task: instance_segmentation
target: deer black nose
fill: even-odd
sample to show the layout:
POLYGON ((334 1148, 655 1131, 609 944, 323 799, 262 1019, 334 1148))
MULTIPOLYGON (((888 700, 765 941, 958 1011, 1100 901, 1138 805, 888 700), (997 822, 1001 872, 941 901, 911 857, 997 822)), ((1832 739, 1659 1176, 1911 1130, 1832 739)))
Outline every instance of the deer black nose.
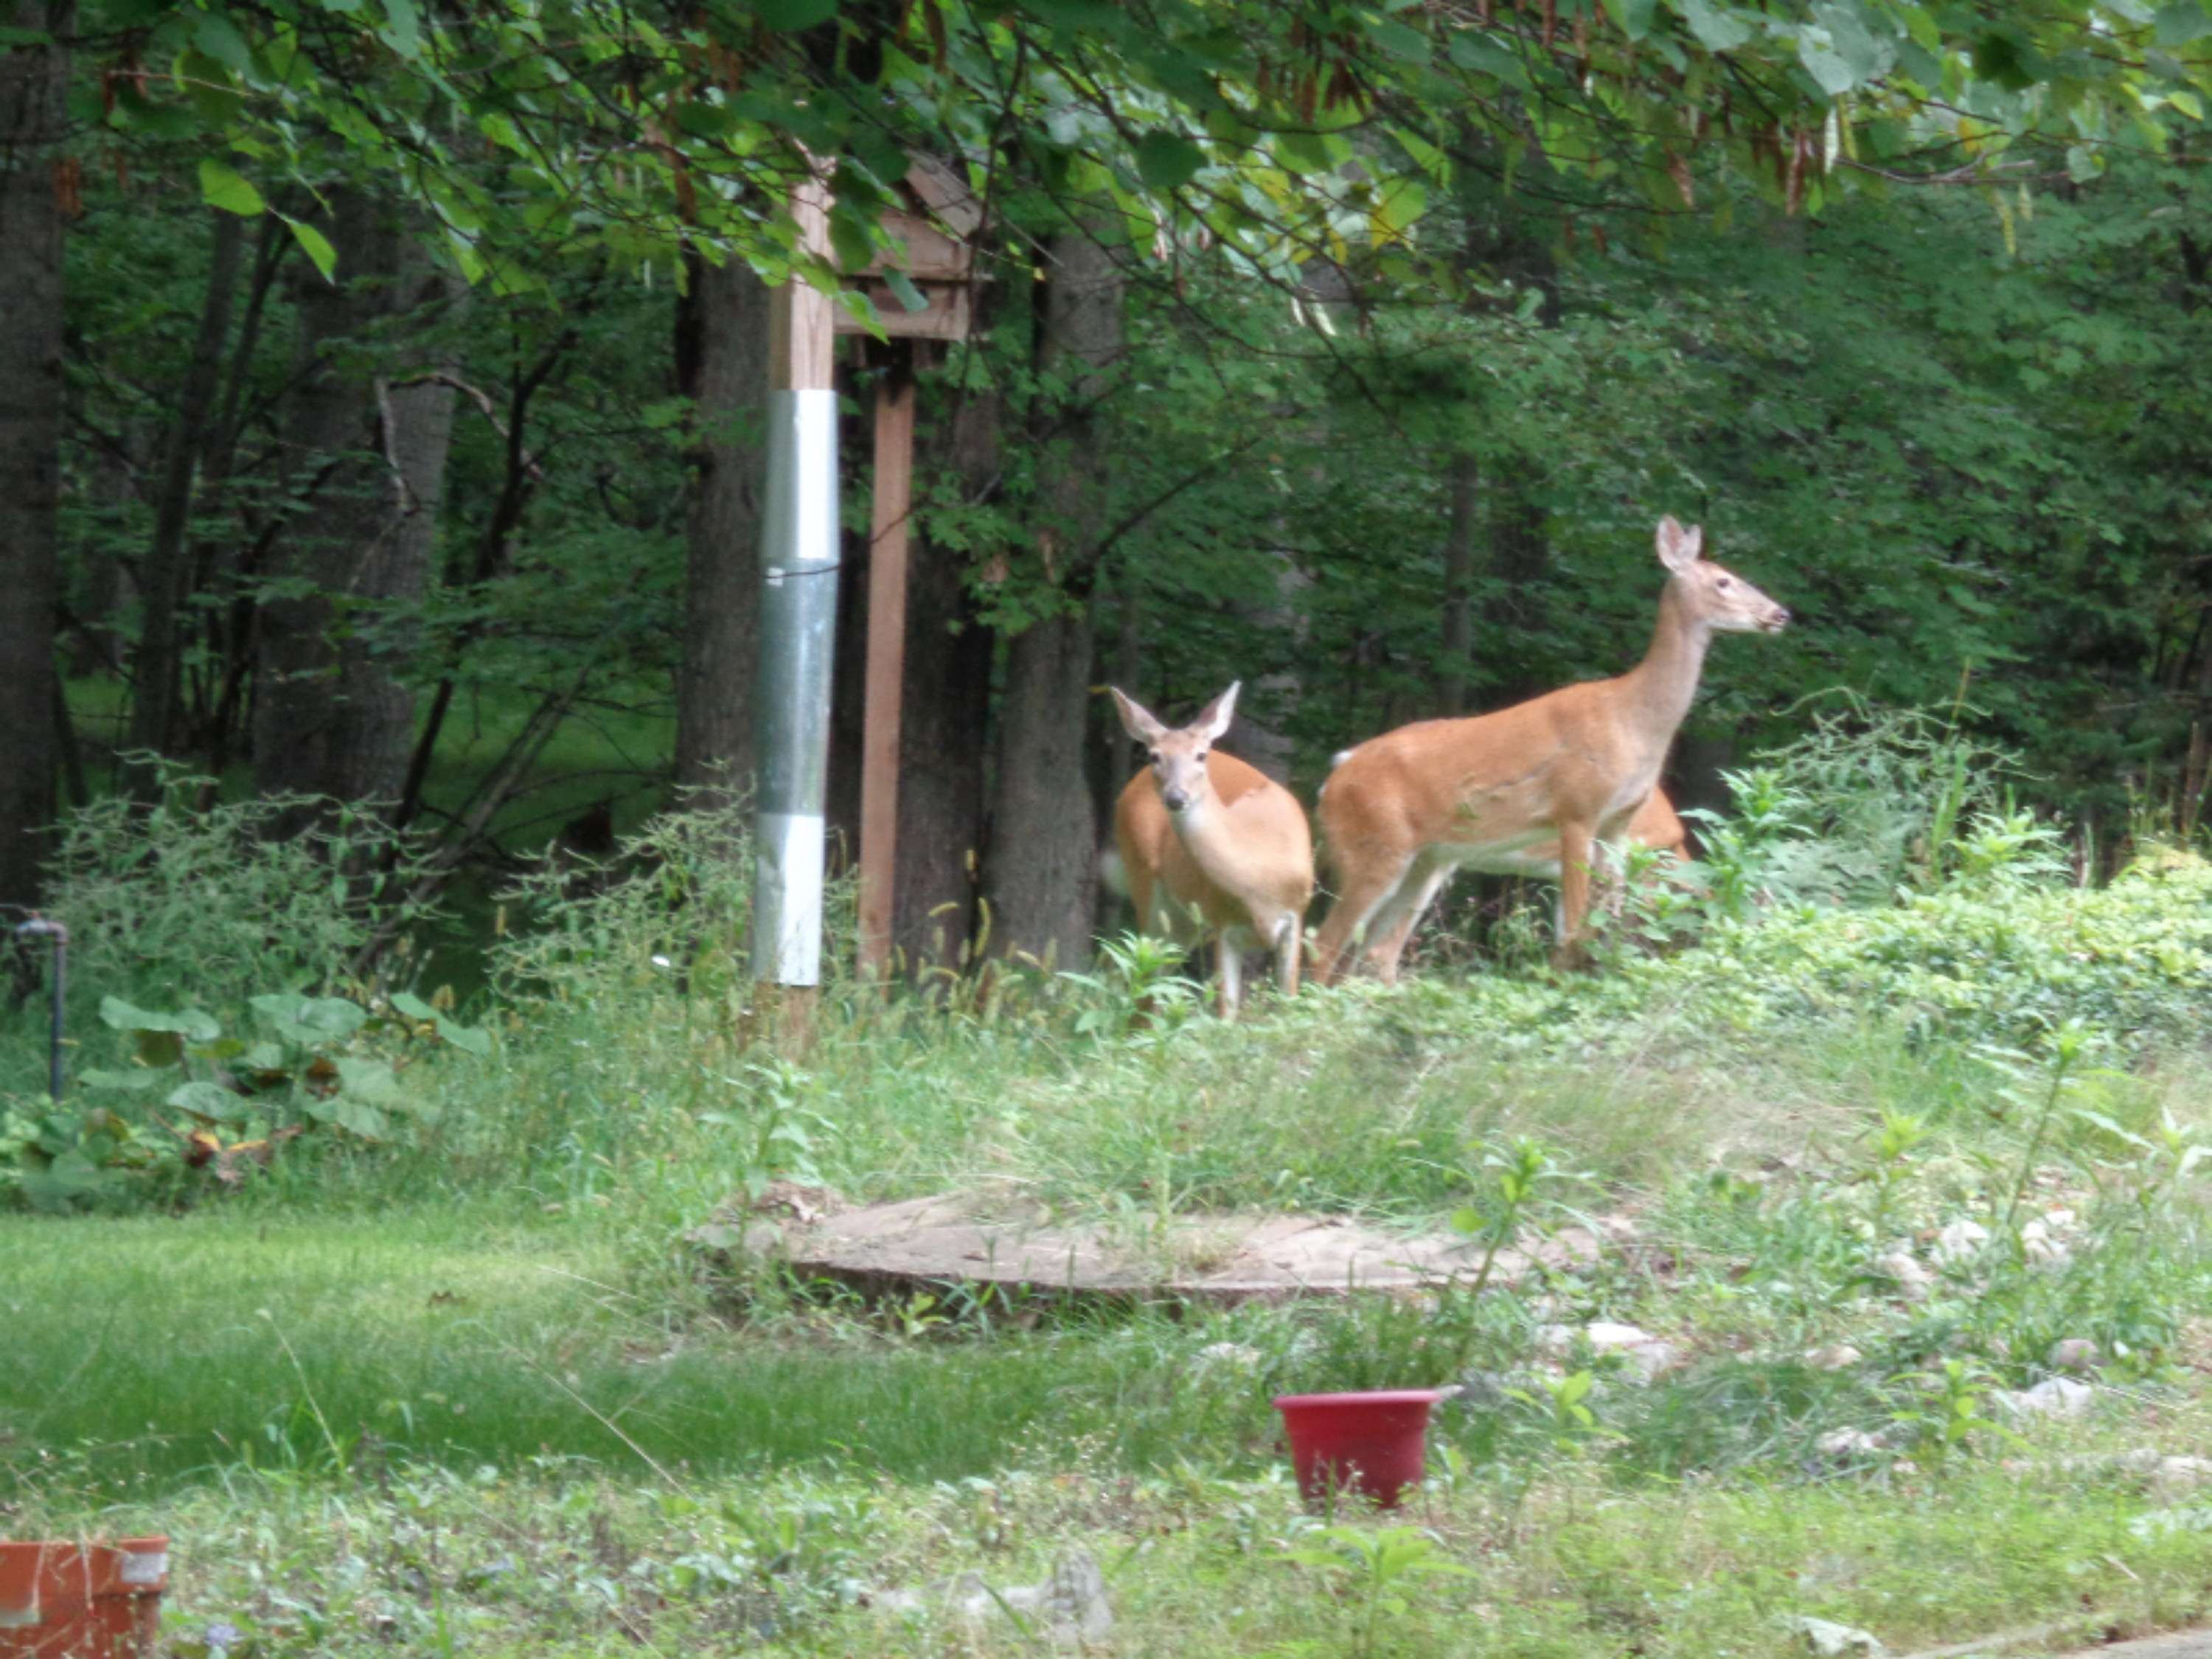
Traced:
POLYGON ((1179 789, 1171 788, 1163 791, 1163 800, 1167 809, 1173 812, 1181 812, 1189 805, 1189 797, 1186 793, 1179 789))

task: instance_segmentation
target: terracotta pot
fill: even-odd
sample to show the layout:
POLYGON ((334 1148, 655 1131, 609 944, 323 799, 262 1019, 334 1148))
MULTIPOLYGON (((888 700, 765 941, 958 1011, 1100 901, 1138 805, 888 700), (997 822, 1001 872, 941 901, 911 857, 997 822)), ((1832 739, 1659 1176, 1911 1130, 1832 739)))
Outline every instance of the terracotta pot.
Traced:
POLYGON ((1431 1406, 1457 1391, 1445 1389, 1381 1391, 1278 1396, 1273 1402, 1284 1417, 1300 1491, 1310 1502, 1328 1502, 1334 1492, 1347 1490, 1370 1498, 1380 1508, 1395 1508, 1404 1488, 1417 1484, 1424 1474, 1425 1433, 1431 1406))
POLYGON ((154 1659, 161 1596, 167 1580, 167 1538, 148 1536, 102 1544, 69 1540, 0 1543, 0 1659, 154 1659))

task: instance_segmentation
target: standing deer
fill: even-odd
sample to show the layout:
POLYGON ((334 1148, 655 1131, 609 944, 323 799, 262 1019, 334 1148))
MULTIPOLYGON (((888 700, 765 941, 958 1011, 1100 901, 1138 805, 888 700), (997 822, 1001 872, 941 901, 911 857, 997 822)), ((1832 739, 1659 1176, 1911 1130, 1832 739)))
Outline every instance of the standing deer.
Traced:
POLYGON ((1656 554, 1668 574, 1651 643, 1641 664, 1619 678, 1572 685, 1484 716, 1414 722, 1345 752, 1323 787, 1319 810, 1338 896, 1316 939, 1316 975, 1326 981, 1341 974, 1355 937, 1372 942, 1384 980, 1394 983, 1402 933, 1457 867, 1516 875, 1556 859, 1561 888, 1557 927, 1560 957, 1576 953, 1589 908, 1592 860, 1600 842, 1616 840, 1653 791, 1672 740, 1694 696, 1706 650, 1715 631, 1782 631, 1790 612, 1739 577, 1701 557, 1702 528, 1685 528, 1669 515, 1656 528, 1656 554))
MULTIPOLYGON (((1627 842, 1679 860, 1686 855, 1687 834, 1664 788, 1656 787, 1629 820, 1625 834, 1627 842)), ((1364 955, 1386 982, 1395 983, 1403 951, 1423 914, 1451 873, 1450 866, 1436 873, 1392 931, 1380 939, 1370 938, 1364 955)), ((1528 848, 1510 860, 1510 873, 1534 879, 1559 880, 1562 872, 1558 841, 1528 848)), ((1503 858, 1491 873, 1509 873, 1503 858)))
POLYGON ((1142 929, 1186 942, 1219 939, 1219 1012, 1233 1018, 1241 998, 1241 951, 1258 945, 1273 950, 1279 986, 1286 994, 1297 989, 1303 916, 1315 884, 1312 838, 1305 813, 1291 793, 1246 763, 1212 747, 1231 722, 1240 682, 1213 700, 1187 726, 1172 731, 1116 688, 1110 688, 1125 730, 1149 750, 1149 767, 1132 778, 1116 801, 1115 842, 1142 929))

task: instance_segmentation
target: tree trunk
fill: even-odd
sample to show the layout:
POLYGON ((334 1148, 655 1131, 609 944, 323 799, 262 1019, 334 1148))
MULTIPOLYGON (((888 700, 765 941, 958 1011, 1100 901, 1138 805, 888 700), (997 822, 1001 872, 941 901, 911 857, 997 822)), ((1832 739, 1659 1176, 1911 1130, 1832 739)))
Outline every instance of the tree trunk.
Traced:
POLYGON ((1455 450, 1447 460, 1451 507, 1443 562, 1443 593, 1441 622, 1442 662, 1437 680, 1437 715, 1448 717, 1467 714, 1472 659, 1472 581, 1478 517, 1478 463, 1473 453, 1455 450))
MULTIPOLYGON (((64 46, 15 44, 0 50, 0 904, 28 905, 39 900, 45 851, 42 838, 55 812, 56 694, 55 647, 59 439, 63 418, 63 216, 59 196, 69 60, 64 46)), ((13 28, 65 37, 74 24, 68 0, 15 0, 5 14, 13 28)))
POLYGON ((1110 254, 1094 238, 1073 231, 1054 238, 1043 308, 1039 365, 1067 376, 1066 409, 1041 456, 1037 544, 1047 616, 1012 639, 1005 665, 986 889, 995 947, 1076 968, 1088 960, 1096 878, 1096 815, 1085 762, 1093 642, 1090 595, 1099 554, 1094 538, 1107 519, 1104 423, 1096 412, 1111 367, 1122 350, 1124 281, 1110 254))
POLYGON ((338 252, 337 283, 306 277, 300 297, 301 359, 289 410, 289 431, 301 449, 310 507, 281 540, 270 575, 301 580, 305 592, 267 602, 260 608, 254 736, 257 787, 264 793, 302 793, 386 805, 398 798, 404 778, 413 726, 414 695, 391 671, 407 647, 404 629, 379 629, 389 613, 418 603, 426 586, 453 421, 453 391, 442 384, 391 385, 398 349, 370 336, 398 319, 413 319, 442 289, 404 230, 396 210, 354 189, 334 191, 331 240, 338 252), (366 353, 386 373, 367 376, 348 362, 366 353))
POLYGON ((994 948, 998 954, 1027 954, 1061 969, 1081 967, 1088 959, 1095 900, 1097 839, 1085 761, 1091 683, 1092 626, 1087 608, 1035 623, 1014 637, 1008 647, 997 744, 997 771, 986 884, 994 948))
POLYGON ((678 684, 677 781, 725 800, 748 792, 755 764, 754 690, 759 638, 759 550, 764 480, 763 440, 768 379, 769 290, 741 262, 717 267, 695 258, 678 321, 677 359, 679 389, 695 403, 695 485, 689 528, 688 580, 682 662, 678 684))
MULTIPOLYGON (((126 749, 160 754, 170 753, 175 738, 180 638, 177 618, 186 598, 190 569, 186 538, 196 462, 207 445, 244 240, 244 221, 235 214, 212 210, 210 268, 199 327, 178 400, 175 422, 166 441, 163 472, 155 504, 155 522, 142 576, 144 600, 141 633, 134 663, 134 699, 126 749)), ((159 768, 134 764, 128 775, 130 793, 143 800, 158 788, 159 768)))
MULTIPOLYGON (((893 945, 911 971, 933 965, 957 970, 965 964, 975 926, 987 798, 985 784, 994 641, 977 614, 967 580, 968 559, 963 549, 938 546, 917 533, 909 567, 901 735, 901 766, 893 945)), ((966 392, 951 415, 949 442, 929 472, 949 473, 967 500, 985 497, 1000 474, 1004 409, 996 390, 966 392)))

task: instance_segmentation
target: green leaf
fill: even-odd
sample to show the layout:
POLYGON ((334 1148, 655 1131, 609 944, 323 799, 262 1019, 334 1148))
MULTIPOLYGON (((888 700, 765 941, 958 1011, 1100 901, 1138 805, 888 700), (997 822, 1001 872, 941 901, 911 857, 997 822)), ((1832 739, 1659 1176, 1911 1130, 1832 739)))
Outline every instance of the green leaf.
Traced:
POLYGON ((409 1018, 420 1022, 435 1022, 440 1017, 433 1006, 412 992, 399 990, 390 994, 387 1000, 395 1011, 409 1018))
POLYGON ((1146 134, 1134 147, 1134 158, 1140 177, 1148 186, 1159 191, 1170 191, 1188 183, 1205 163, 1204 150, 1187 138, 1161 131, 1146 134))
POLYGON ((286 216, 285 220, 297 242, 325 280, 335 282, 336 252, 329 240, 315 228, 301 221, 286 216))
POLYGON ((2102 175, 2105 167, 2097 153, 2085 146, 2075 145, 2069 148, 2066 153, 2066 165, 2069 176, 2074 182, 2083 184, 2091 182, 2102 175))
POLYGON ((1822 89, 1832 97, 1848 92, 1859 82, 1849 64, 1839 55, 1808 33, 1800 37, 1798 52, 1800 61, 1822 89))
POLYGON ((165 1097, 165 1105, 212 1121, 231 1121, 246 1116, 246 1103, 236 1095, 210 1081, 194 1080, 181 1085, 165 1097))
POLYGON ((1517 79, 1524 70, 1522 62, 1514 52, 1481 31, 1469 29, 1453 33, 1447 46, 1449 58, 1457 67, 1510 79, 1517 79))
POLYGON ((242 216, 257 216, 265 211, 265 202, 256 186, 221 161, 204 157, 198 166, 204 201, 210 206, 242 216))
POLYGON ((402 1093, 392 1066, 382 1061, 341 1056, 335 1062, 343 1089, 348 1094, 382 1103, 390 1103, 400 1098, 402 1093))
POLYGON ((389 1134, 389 1121, 383 1109, 364 1100, 341 1095, 337 1100, 325 1105, 324 1115, 328 1119, 365 1139, 382 1139, 389 1134))
POLYGON ((109 995, 102 999, 99 1011, 103 1023, 113 1029, 134 1032, 175 1033, 193 1042, 210 1042, 221 1036, 221 1025, 204 1010, 188 1009, 179 1012, 143 1010, 109 995))
POLYGON ((815 27, 835 17, 838 9, 838 0, 753 0, 752 9, 760 21, 771 30, 793 31, 815 27))
POLYGON ((1730 51, 1751 40, 1755 30, 1752 22, 1711 0, 1680 0, 1680 10, 1693 35, 1707 50, 1717 52, 1730 51))
POLYGON ((251 46, 228 17, 218 11, 204 14, 194 33, 194 43, 210 58, 241 76, 251 72, 252 65, 251 46))
POLYGON ((155 1071, 141 1068, 114 1070, 94 1068, 79 1074, 78 1080, 82 1087, 137 1091, 149 1091, 163 1080, 155 1071))
POLYGON ((411 59, 419 56, 421 50, 421 18, 415 0, 384 0, 388 26, 379 32, 380 37, 403 58, 411 59))
POLYGON ((909 276, 903 271, 894 269, 884 272, 884 282, 908 313, 918 313, 927 309, 928 301, 909 276))
POLYGON ((1633 41, 1643 40, 1650 31, 1656 7, 1656 0, 1605 0, 1606 9, 1628 39, 1633 41))
POLYGON ((2167 94, 2167 101, 2170 106, 2191 119, 2202 121, 2203 118, 2203 104, 2197 95, 2192 92, 2176 90, 2167 94))
POLYGON ((477 1058, 489 1058, 493 1043, 488 1032, 479 1029, 448 1024, 441 1021, 437 1034, 442 1041, 477 1058))
POLYGON ((367 1012, 357 1004, 341 998, 309 998, 292 993, 251 997, 250 1004, 283 1035, 295 1041, 313 1044, 349 1037, 360 1030, 368 1018, 367 1012))
POLYGON ((2212 17, 2203 5, 2190 0, 2180 0, 2159 10, 2154 26, 2154 37, 2159 46, 2169 47, 2188 45, 2212 33, 2212 17))
POLYGON ((1431 56, 1431 45, 1428 36, 1409 25, 1391 19, 1370 23, 1368 29, 1370 38, 1379 50, 1394 58, 1413 64, 1427 64, 1431 56))

